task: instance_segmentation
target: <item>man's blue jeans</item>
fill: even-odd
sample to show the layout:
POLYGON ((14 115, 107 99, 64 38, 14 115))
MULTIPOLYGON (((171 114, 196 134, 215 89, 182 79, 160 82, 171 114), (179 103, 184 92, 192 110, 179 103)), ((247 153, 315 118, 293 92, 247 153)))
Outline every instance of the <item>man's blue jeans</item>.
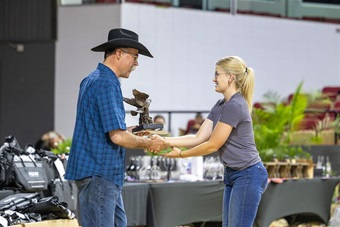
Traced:
POLYGON ((79 195, 79 206, 80 210, 81 222, 82 227, 127 227, 127 220, 124 208, 121 192, 121 188, 109 181, 101 177, 94 176, 77 182, 77 186, 81 183, 82 189, 79 195))
POLYGON ((268 174, 266 169, 261 162, 258 163, 243 170, 235 170, 231 168, 227 167, 225 168, 224 177, 225 188, 224 192, 223 205, 223 227, 252 227, 253 225, 261 198, 262 195, 266 188, 268 184, 268 174))

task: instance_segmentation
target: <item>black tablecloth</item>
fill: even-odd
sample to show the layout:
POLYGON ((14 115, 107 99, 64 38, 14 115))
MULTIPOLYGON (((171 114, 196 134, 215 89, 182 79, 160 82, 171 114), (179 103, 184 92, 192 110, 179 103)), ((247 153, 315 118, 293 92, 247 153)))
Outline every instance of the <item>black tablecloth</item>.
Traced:
MULTIPOLYGON (((203 182, 149 183, 151 184, 132 183, 126 184, 123 189, 123 197, 128 220, 129 226, 133 226, 142 225, 150 227, 171 227, 196 222, 222 221, 222 201, 224 185, 221 181, 205 181, 203 182)), ((332 196, 336 185, 340 182, 340 178, 322 179, 314 179, 287 180, 282 183, 270 183, 262 198, 254 225, 258 227, 267 227, 273 221, 284 217, 290 224, 294 224, 302 222, 316 221, 327 223, 330 217, 330 209, 332 196)))
POLYGON ((263 196, 260 204, 255 223, 255 226, 260 227, 268 227, 272 221, 280 218, 284 218, 291 224, 305 223, 311 221, 317 221, 323 223, 327 223, 330 217, 330 209, 335 186, 340 182, 340 178, 333 178, 327 179, 316 178, 312 179, 287 180, 280 184, 270 183, 263 196))
POLYGON ((152 227, 173 227, 177 225, 181 225, 194 222, 219 221, 222 219, 222 201, 224 185, 222 182, 212 181, 207 182, 165 183, 156 183, 150 184, 151 195, 151 202, 148 209, 150 212, 148 219, 148 226, 152 227))
POLYGON ((148 194, 149 196, 149 184, 145 183, 125 183, 122 192, 122 194, 124 205, 128 220, 128 226, 147 226, 148 194))

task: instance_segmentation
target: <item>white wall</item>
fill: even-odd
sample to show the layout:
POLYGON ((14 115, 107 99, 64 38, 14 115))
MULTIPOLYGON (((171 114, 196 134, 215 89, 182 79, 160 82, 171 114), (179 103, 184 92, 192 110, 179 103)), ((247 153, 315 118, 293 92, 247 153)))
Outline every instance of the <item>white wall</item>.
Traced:
MULTIPOLYGON (((103 59, 103 54, 91 52, 90 48, 106 41, 108 30, 115 27, 123 27, 133 30, 139 34, 141 42, 149 48, 155 58, 139 57, 139 66, 129 79, 121 81, 124 96, 131 97, 133 88, 148 93, 152 99, 151 110, 209 110, 221 95, 214 92, 213 76, 215 63, 219 58, 230 55, 239 55, 255 70, 256 82, 254 101, 261 101, 265 92, 276 91, 283 97, 293 93, 299 82, 304 81, 303 90, 307 92, 316 91, 325 86, 340 85, 340 34, 336 32, 340 25, 244 15, 232 16, 226 13, 174 8, 155 7, 151 5, 125 3, 121 5, 110 4, 59 8, 56 74, 56 130, 68 137, 72 136, 75 115, 77 94, 80 81, 103 59)), ((184 127, 188 119, 195 114, 177 114, 172 117, 172 134, 177 135, 179 127, 184 127)), ((127 124, 137 124, 137 118, 127 115, 127 124)), ((127 110, 134 109, 126 105, 127 110)))
POLYGON ((77 97, 81 80, 95 68, 99 62, 103 60, 104 54, 92 52, 90 49, 106 41, 109 30, 114 27, 119 27, 121 23, 120 18, 121 11, 119 4, 93 4, 95 5, 72 6, 58 7, 58 31, 56 47, 56 60, 55 103, 55 130, 69 138, 72 137, 75 120, 77 97))

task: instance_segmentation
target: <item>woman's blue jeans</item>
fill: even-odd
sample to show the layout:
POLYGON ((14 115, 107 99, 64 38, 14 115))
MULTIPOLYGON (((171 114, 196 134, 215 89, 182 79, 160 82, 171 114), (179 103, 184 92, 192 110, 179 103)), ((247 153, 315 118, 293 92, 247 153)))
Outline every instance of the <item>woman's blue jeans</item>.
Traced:
POLYGON ((268 184, 268 175, 267 171, 262 162, 260 162, 243 170, 235 170, 229 167, 225 167, 224 178, 225 187, 223 199, 223 227, 252 227, 253 225, 261 198, 262 195, 266 188, 268 184))
MULTIPOLYGON (((109 181, 101 177, 94 176, 80 181, 82 185, 82 189, 79 195, 79 204, 81 220, 81 226, 84 227, 127 227, 127 220, 124 208, 121 192, 121 188, 109 181)), ((76 183, 79 185, 79 182, 76 183)))

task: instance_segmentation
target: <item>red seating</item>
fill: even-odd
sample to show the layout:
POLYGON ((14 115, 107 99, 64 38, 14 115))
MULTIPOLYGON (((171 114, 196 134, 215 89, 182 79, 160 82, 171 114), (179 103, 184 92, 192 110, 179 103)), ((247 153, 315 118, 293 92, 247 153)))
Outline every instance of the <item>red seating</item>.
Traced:
POLYGON ((334 23, 339 24, 340 23, 340 19, 339 19, 326 18, 325 17, 324 22, 330 23, 334 23))
POLYGON ((291 103, 292 99, 293 101, 294 94, 291 94, 289 95, 287 100, 288 104, 291 103))
MULTIPOLYGON (((148 2, 141 0, 125 0, 126 2, 139 3, 148 3, 148 2)), ((97 0, 97 1, 98 1, 99 0, 97 0)))
POLYGON ((327 102, 317 101, 308 105, 306 109, 305 114, 307 118, 317 118, 320 120, 324 119, 328 112, 331 108, 331 103, 327 102))
POLYGON ((226 12, 230 13, 230 8, 223 8, 217 7, 213 10, 220 12, 226 12))
POLYGON ((276 105, 276 104, 272 102, 256 102, 253 104, 253 108, 256 109, 261 109, 263 110, 277 106, 276 105))
POLYGON ((256 102, 253 104, 253 108, 258 109, 263 109, 263 107, 261 103, 260 102, 256 102))
POLYGON ((340 87, 338 86, 333 86, 335 87, 330 86, 326 86, 325 88, 324 86, 321 92, 330 98, 332 101, 335 100, 336 96, 340 93, 340 87))
POLYGON ((338 115, 340 118, 340 100, 338 100, 334 102, 333 107, 330 113, 330 116, 331 120, 335 120, 338 115))
POLYGON ((118 0, 96 0, 97 3, 118 3, 118 0))
POLYGON ((334 103, 333 109, 337 111, 340 111, 340 100, 336 101, 334 103))
POLYGON ((315 130, 318 125, 320 121, 319 119, 315 118, 313 118, 305 117, 302 121, 298 128, 300 130, 315 130))
POLYGON ((304 20, 313 21, 317 21, 324 22, 325 18, 321 17, 313 17, 303 16, 302 19, 304 20))

